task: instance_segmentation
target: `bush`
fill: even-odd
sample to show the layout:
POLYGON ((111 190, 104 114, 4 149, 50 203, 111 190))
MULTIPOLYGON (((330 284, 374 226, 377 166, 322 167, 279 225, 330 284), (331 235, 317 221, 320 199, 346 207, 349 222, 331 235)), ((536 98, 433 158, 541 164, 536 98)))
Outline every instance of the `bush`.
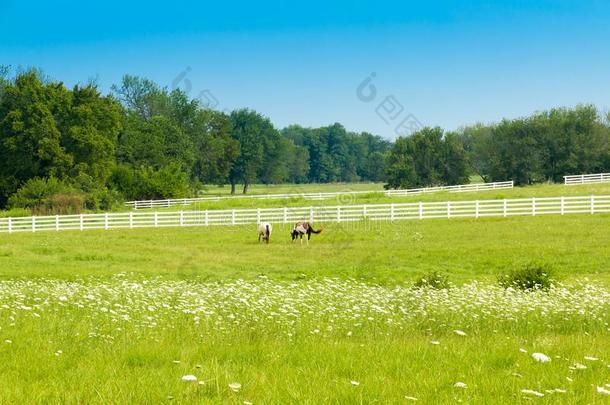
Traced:
POLYGON ((33 209, 45 203, 48 198, 55 194, 66 190, 67 186, 56 178, 50 177, 52 178, 33 178, 29 180, 14 194, 9 199, 9 208, 26 208, 33 209))
POLYGON ((13 209, 20 208, 30 210, 32 214, 37 215, 60 214, 73 214, 82 212, 84 205, 84 198, 82 194, 72 189, 64 183, 52 177, 50 178, 34 178, 29 180, 14 194, 9 199, 9 206, 13 209))
POLYGON ((450 284, 448 280, 448 276, 443 274, 439 272, 434 271, 426 274, 418 279, 413 286, 420 288, 429 287, 437 289, 446 289, 450 287, 450 284))
POLYGON ((58 193, 54 194, 39 205, 33 209, 33 213, 38 215, 57 214, 65 215, 81 213, 83 211, 85 198, 82 194, 75 192, 66 192, 62 193, 58 193))
POLYGON ((148 167, 142 167, 136 172, 137 194, 137 199, 155 199, 188 197, 192 195, 192 191, 189 182, 187 173, 183 171, 181 166, 177 164, 170 164, 158 170, 148 167))
POLYGON ((32 213, 30 209, 22 208, 12 208, 12 209, 4 211, 0 211, 0 218, 17 217, 27 217, 32 215, 32 213))
POLYGON ((498 277, 498 281, 501 286, 505 288, 517 288, 523 290, 535 290, 539 289, 546 290, 552 286, 552 270, 548 265, 535 263, 529 263, 520 268, 513 270, 507 274, 498 277))
POLYGON ((85 207, 89 210, 100 211, 111 211, 121 206, 123 199, 119 192, 115 190, 101 189, 97 189, 90 192, 85 200, 85 207))

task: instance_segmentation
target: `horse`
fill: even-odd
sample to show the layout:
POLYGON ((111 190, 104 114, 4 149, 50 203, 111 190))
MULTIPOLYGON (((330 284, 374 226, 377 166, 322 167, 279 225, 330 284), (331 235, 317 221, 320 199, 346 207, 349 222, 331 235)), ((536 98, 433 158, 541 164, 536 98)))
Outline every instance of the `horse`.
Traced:
POLYGON ((272 231, 272 227, 270 223, 260 223, 258 227, 258 238, 259 244, 262 236, 262 240, 266 242, 268 244, 270 240, 270 238, 272 231))
POLYGON ((292 241, 294 242, 299 237, 302 245, 303 236, 306 235, 306 241, 307 245, 312 233, 319 234, 323 229, 315 230, 309 222, 303 221, 298 221, 291 232, 292 241))

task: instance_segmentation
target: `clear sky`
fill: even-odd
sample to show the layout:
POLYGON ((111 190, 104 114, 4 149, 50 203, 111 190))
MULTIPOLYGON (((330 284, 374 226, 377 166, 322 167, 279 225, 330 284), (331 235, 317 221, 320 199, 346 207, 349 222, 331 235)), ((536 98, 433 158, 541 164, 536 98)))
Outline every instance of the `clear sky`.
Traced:
POLYGON ((371 132, 394 139, 396 123, 411 114, 423 124, 453 129, 462 125, 521 116, 552 107, 592 103, 607 112, 610 104, 610 2, 566 0, 496 1, 267 1, 172 2, 109 0, 101 2, 37 1, 0 0, 0 64, 41 68, 46 74, 71 86, 95 78, 105 92, 126 73, 148 77, 163 86, 180 87, 222 109, 249 107, 268 115, 279 128, 294 123, 315 127, 341 121, 350 130, 371 132), (374 99, 366 102, 372 88, 366 85, 357 97, 359 85, 373 72, 374 99))

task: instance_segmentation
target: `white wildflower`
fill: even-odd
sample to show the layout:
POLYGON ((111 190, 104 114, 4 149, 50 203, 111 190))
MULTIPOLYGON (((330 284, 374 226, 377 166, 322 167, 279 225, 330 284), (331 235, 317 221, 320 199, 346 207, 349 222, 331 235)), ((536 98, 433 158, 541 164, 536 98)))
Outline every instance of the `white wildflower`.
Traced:
POLYGON ((463 382, 457 382, 452 386, 455 388, 460 388, 464 389, 467 388, 467 384, 463 382))
POLYGON ((228 385, 231 390, 235 392, 238 392, 242 387, 242 385, 240 383, 234 382, 228 385))
POLYGON ((527 389, 523 389, 522 388, 521 393, 528 395, 532 395, 538 397, 543 397, 544 395, 543 393, 533 390, 527 389))
POLYGON ((610 395, 610 390, 607 390, 606 388, 599 386, 597 386, 597 392, 601 394, 608 395, 610 395))
POLYGON ((543 353, 535 352, 536 353, 532 353, 532 357, 537 361, 543 363, 550 362, 551 360, 551 358, 543 353))
POLYGON ((197 377, 193 375, 185 375, 180 378, 184 381, 188 381, 190 382, 194 381, 197 381, 197 377))

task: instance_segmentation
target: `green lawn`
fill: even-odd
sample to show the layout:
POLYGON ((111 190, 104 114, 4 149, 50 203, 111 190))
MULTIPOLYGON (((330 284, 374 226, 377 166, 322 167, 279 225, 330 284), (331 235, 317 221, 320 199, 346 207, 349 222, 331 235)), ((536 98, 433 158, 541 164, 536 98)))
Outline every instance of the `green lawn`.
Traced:
MULTIPOLYGON (((344 195, 322 200, 313 200, 296 197, 284 199, 269 199, 235 198, 216 201, 203 201, 194 203, 187 206, 176 206, 161 210, 182 210, 242 208, 257 208, 287 206, 311 206, 363 204, 404 203, 423 201, 446 201, 523 198, 540 197, 574 196, 591 195, 610 195, 610 183, 603 184, 568 186, 557 184, 549 184, 520 187, 516 187, 512 189, 490 190, 474 192, 464 192, 458 193, 442 192, 416 195, 387 197, 381 192, 350 195, 344 195)), ((327 191, 361 191, 360 187, 355 187, 351 184, 347 184, 343 187, 336 187, 327 191)), ((308 192, 309 188, 300 189, 296 186, 293 192, 308 192)))
POLYGON ((196 278, 201 280, 250 279, 262 273, 279 280, 318 277, 351 277, 369 282, 389 285, 411 281, 417 276, 432 270, 449 273, 454 282, 473 280, 493 281, 498 273, 529 261, 542 262, 554 268, 560 277, 568 280, 587 277, 610 282, 609 214, 583 215, 473 219, 427 220, 316 224, 325 230, 319 235, 313 235, 309 246, 291 243, 289 237, 290 226, 275 225, 270 245, 258 245, 255 226, 77 231, 4 234, 0 237, 0 277, 79 277, 83 275, 108 275, 124 272, 158 275, 171 279, 196 278))

